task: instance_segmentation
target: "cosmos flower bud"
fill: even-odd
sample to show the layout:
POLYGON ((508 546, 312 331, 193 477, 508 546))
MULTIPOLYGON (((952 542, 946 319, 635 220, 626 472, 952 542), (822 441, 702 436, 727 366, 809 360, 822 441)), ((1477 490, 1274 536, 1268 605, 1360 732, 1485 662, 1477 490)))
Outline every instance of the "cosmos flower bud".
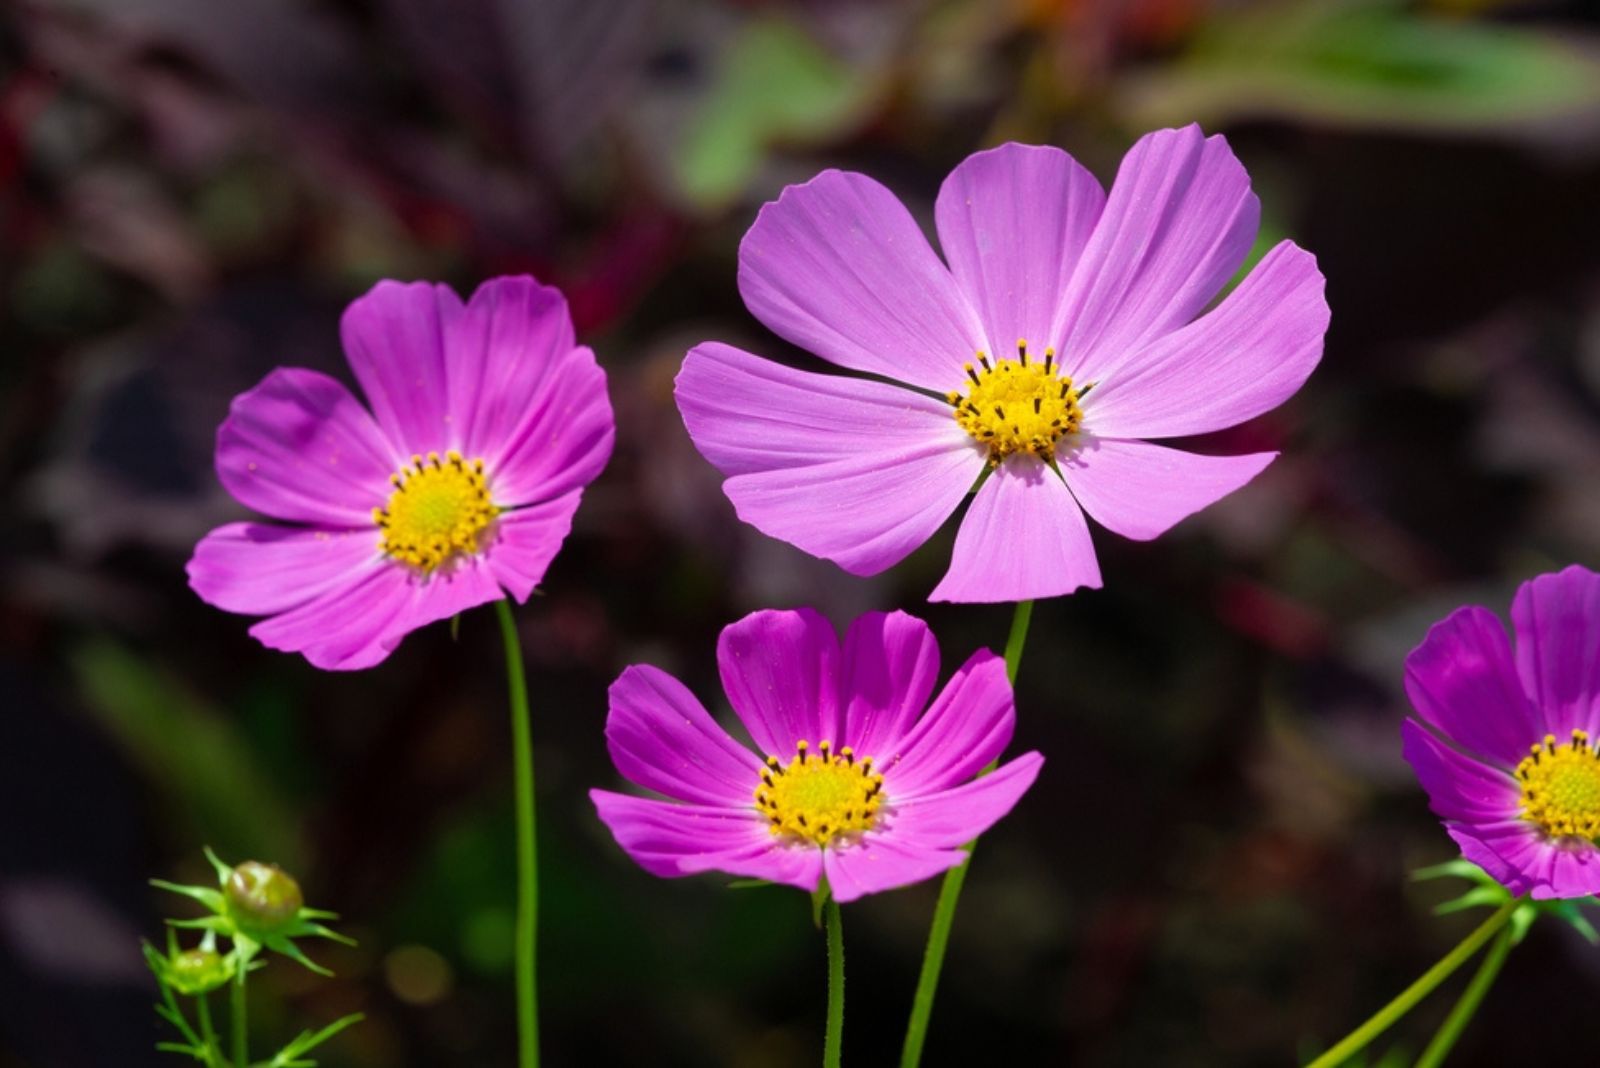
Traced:
POLYGON ((230 981, 234 974, 234 963, 231 956, 224 956, 209 948, 195 948, 172 954, 167 960, 164 972, 167 983, 180 993, 186 995, 197 995, 217 989, 230 981))
POLYGON ((229 914, 245 932, 274 933, 283 930, 295 921, 304 904, 303 894, 296 880, 277 866, 247 860, 235 867, 226 882, 225 893, 229 914))

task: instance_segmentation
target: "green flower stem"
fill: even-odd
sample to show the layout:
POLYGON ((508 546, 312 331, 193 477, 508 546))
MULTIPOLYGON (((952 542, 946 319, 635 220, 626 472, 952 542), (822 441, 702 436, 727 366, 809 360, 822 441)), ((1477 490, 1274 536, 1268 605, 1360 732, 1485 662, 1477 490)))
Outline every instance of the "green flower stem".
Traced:
POLYGON ((839 1068, 841 1061, 842 1035, 844 1016, 844 952, 840 906, 830 897, 825 908, 825 924, 827 931, 828 961, 828 1001, 823 1068, 839 1068))
POLYGON ((196 996, 198 1021, 204 1046, 206 1068, 214 1068, 218 1063, 220 1052, 211 1017, 208 994, 202 992, 196 996))
POLYGON ((1333 1047, 1310 1063, 1306 1068, 1334 1068, 1361 1050, 1412 1008, 1469 959, 1498 931, 1505 926, 1522 899, 1508 900, 1449 953, 1384 1007, 1333 1047))
POLYGON ((245 1068, 249 1065, 247 1027, 246 979, 247 967, 241 962, 230 986, 232 1056, 235 1068, 245 1068))
POLYGON ((536 1068, 539 1062, 536 980, 536 940, 538 903, 534 776, 530 721, 525 675, 515 622, 509 602, 505 598, 494 602, 502 634, 511 707, 515 792, 518 884, 517 916, 514 943, 516 1003, 519 1045, 520 1068, 536 1068))
POLYGON ((1511 948, 1513 931, 1509 924, 1502 927, 1468 986, 1417 1062, 1415 1068, 1439 1068, 1472 1018, 1485 995, 1494 982, 1511 948))
MULTIPOLYGON (((936 991, 958 902, 970 863, 970 859, 947 871, 941 885, 902 1050, 901 1068, 917 1068, 922 1055, 936 991)), ((1014 684, 1018 672, 1033 609, 1033 600, 1016 602, 1005 650, 1005 661, 1008 680, 1014 684)), ((975 840, 964 847, 970 854, 977 844, 975 840)), ((992 762, 979 775, 992 771, 996 765, 992 762)))

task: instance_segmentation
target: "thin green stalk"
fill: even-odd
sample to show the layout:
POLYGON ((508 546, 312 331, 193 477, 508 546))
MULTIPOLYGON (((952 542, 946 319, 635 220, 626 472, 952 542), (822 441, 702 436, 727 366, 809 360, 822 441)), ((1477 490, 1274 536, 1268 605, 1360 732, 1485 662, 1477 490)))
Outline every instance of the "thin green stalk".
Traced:
POLYGON ((825 923, 827 934, 829 977, 828 982, 828 1003, 825 1035, 824 1068, 839 1068, 841 1061, 842 1035, 844 1016, 844 951, 840 907, 830 896, 825 908, 825 923))
POLYGON ((1400 994, 1337 1044, 1309 1064, 1306 1068, 1334 1068, 1361 1050, 1412 1008, 1471 957, 1488 940, 1507 923, 1521 899, 1514 899, 1506 902, 1449 953, 1400 994))
POLYGON ((201 1035, 204 1045, 205 1059, 204 1063, 210 1068, 214 1068, 220 1056, 220 1052, 211 1017, 208 994, 202 992, 196 996, 198 1021, 201 1035))
POLYGON ((525 674, 515 622, 509 602, 503 598, 495 603, 503 641, 511 708, 515 794, 518 884, 517 914, 514 941, 515 981, 520 1067, 535 1068, 539 1064, 536 980, 536 940, 538 903, 534 775, 530 720, 525 674))
MULTIPOLYGON (((901 1068, 916 1068, 920 1063, 939 979, 957 906, 971 858, 947 871, 942 882, 927 943, 902 1051, 901 1068)), ((1015 684, 1033 608, 1033 600, 1016 602, 1005 650, 1005 661, 1008 680, 1015 684)), ((977 844, 975 840, 964 847, 970 854, 977 844)), ((992 763, 979 774, 986 774, 996 766, 992 763)))
POLYGON ((1442 1025, 1416 1063, 1416 1068, 1439 1068, 1470 1021, 1487 992, 1494 982, 1511 948, 1513 931, 1509 924, 1501 928, 1478 970, 1442 1025))
POLYGON ((238 967, 234 981, 230 985, 232 1058, 236 1068, 245 1068, 249 1065, 247 1029, 248 1025, 245 981, 247 969, 242 962, 238 967))

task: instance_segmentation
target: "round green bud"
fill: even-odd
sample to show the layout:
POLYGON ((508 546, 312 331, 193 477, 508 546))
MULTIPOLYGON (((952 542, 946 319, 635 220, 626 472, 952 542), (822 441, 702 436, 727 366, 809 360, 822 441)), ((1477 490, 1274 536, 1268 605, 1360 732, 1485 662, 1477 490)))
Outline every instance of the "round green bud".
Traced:
POLYGON ((214 990, 226 984, 233 976, 234 968, 232 958, 223 956, 210 949, 195 948, 177 953, 168 959, 165 974, 167 982, 181 994, 192 996, 214 990))
POLYGON ((276 933, 293 922, 305 902, 297 881, 277 866, 247 860, 235 867, 227 882, 225 892, 230 915, 244 932, 276 933))

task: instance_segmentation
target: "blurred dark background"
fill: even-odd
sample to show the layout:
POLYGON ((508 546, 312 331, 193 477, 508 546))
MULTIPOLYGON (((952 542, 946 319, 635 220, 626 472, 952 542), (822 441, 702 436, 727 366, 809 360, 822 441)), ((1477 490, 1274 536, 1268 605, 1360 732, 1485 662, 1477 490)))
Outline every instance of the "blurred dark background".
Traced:
MULTIPOLYGON (((1282 1065, 1347 1031, 1446 950, 1475 920, 1430 915, 1451 888, 1409 882, 1408 871, 1455 854, 1399 753, 1401 660, 1434 620, 1465 600, 1504 610, 1517 581, 1574 562, 1596 564, 1600 527, 1600 15, 1591 3, 888 0, 9 0, 0 6, 0 1066, 169 1064, 137 945, 184 907, 145 878, 207 879, 200 848, 283 863, 361 945, 310 947, 339 977, 324 981, 278 960, 253 981, 258 1044, 359 1009, 369 1019, 325 1048, 328 1066, 504 1065, 512 1062, 510 781, 501 660, 487 612, 415 634, 378 670, 339 676, 265 649, 187 590, 182 565, 204 531, 241 513, 214 480, 210 443, 229 399, 281 363, 346 373, 335 331, 341 307, 380 277, 445 279, 465 292, 493 274, 528 271, 561 287, 610 376, 618 445, 539 596, 519 613, 533 680, 543 867, 542 1007, 550 1065, 806 1065, 820 1056, 825 956, 802 894, 652 878, 627 861, 595 818, 585 791, 618 782, 601 743, 605 685, 630 661, 669 667, 716 708, 713 642, 720 627, 755 607, 816 603, 840 622, 867 608, 903 607, 933 622, 950 671, 976 646, 1003 644, 1009 609, 925 604, 949 554, 949 530, 888 576, 859 581, 740 526, 678 422, 670 382, 687 347, 710 337, 793 357, 743 310, 734 285, 737 243, 761 203, 827 165, 863 170, 890 185, 926 221, 940 179, 969 152, 1009 139, 1062 145, 1109 181, 1126 146, 1149 128, 1195 121, 1227 135, 1256 181, 1267 243, 1289 235, 1319 255, 1335 315, 1322 367, 1289 405, 1200 448, 1285 451, 1257 483, 1149 545, 1096 532, 1107 589, 1039 604, 1020 679, 1017 747, 1048 754, 1040 783, 976 856, 934 1017, 928 1064, 1282 1065)), ((1594 1065, 1600 1051, 1581 1024, 1600 987, 1600 954, 1559 925, 1541 925, 1516 952, 1452 1064, 1594 1065)), ((847 1060, 859 1065, 895 1059, 936 890, 931 884, 848 907, 847 1060)), ((1437 995, 1379 1046, 1414 1056, 1450 1002, 1437 995)))

